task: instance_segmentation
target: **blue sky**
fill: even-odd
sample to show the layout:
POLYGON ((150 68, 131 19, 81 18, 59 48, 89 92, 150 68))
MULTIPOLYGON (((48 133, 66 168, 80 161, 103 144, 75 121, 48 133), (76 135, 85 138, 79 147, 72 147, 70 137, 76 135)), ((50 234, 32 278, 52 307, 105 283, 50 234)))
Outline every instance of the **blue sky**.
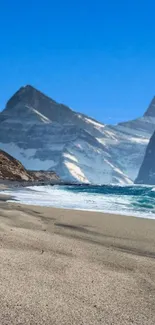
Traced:
POLYGON ((0 7, 0 106, 2 110, 8 98, 22 85, 31 84, 58 101, 66 104, 77 111, 85 113, 103 122, 110 123, 115 123, 142 115, 155 93, 155 21, 154 17, 155 7, 154 1, 133 0, 127 1, 117 0, 106 1, 102 0, 68 1, 46 1, 32 1, 2 0, 0 7))

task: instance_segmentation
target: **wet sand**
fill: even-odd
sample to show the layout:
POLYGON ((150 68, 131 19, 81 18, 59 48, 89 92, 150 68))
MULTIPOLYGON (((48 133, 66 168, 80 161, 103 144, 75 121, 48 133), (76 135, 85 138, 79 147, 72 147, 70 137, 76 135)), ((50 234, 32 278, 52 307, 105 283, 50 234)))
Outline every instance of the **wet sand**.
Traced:
POLYGON ((155 221, 151 220, 122 216, 110 215, 101 213, 77 211, 31 206, 3 202, 1 197, 0 209, 0 325, 28 324, 47 325, 92 325, 104 324, 109 325, 115 324, 122 325, 130 324, 149 325, 155 325, 155 221))

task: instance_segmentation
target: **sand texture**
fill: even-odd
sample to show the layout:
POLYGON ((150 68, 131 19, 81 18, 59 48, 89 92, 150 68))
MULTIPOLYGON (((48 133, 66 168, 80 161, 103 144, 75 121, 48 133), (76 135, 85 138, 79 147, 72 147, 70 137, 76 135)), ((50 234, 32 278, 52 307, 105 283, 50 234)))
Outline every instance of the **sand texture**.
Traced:
POLYGON ((0 205, 0 325, 7 325, 80 325, 103 324, 110 325, 114 324, 123 325, 129 324, 148 325, 155 325, 155 221, 122 216, 117 216, 91 212, 87 212, 29 206, 3 202, 1 198, 0 205))

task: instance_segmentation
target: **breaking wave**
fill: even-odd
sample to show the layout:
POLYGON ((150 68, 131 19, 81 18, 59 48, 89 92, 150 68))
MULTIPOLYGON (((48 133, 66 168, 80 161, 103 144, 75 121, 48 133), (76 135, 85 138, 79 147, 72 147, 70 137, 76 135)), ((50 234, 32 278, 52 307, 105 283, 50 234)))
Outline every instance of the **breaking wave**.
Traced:
POLYGON ((155 219, 155 187, 151 186, 114 186, 110 185, 96 186, 87 185, 73 186, 51 186, 37 186, 25 188, 18 189, 14 189, 5 191, 6 193, 11 195, 17 200, 22 203, 27 204, 46 206, 50 206, 64 208, 97 211, 107 212, 111 213, 151 218, 155 219))

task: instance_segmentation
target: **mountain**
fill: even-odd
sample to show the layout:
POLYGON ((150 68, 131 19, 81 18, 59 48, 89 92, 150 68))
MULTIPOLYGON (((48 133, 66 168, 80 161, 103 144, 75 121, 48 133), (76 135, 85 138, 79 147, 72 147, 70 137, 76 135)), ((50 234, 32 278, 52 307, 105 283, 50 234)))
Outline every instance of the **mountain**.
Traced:
POLYGON ((122 184, 131 184, 135 180, 144 157, 145 151, 150 138, 155 129, 155 98, 152 102, 144 116, 140 118, 113 126, 103 124, 83 114, 76 112, 64 105, 56 102, 31 86, 28 85, 19 89, 11 98, 7 103, 5 108, 0 114, 0 148, 11 154, 21 161, 27 169, 36 170, 54 170, 62 179, 66 181, 87 182, 95 184, 105 184, 109 183, 122 184))
POLYGON ((148 116, 155 117, 155 97, 154 97, 151 102, 145 114, 144 115, 144 116, 148 116))
POLYGON ((6 180, 27 181, 33 181, 34 179, 32 175, 25 169, 21 163, 10 155, 5 152, 1 150, 0 151, 0 179, 6 180))
POLYGON ((142 164, 137 178, 135 181, 136 184, 144 184, 155 185, 155 132, 154 132, 147 147, 144 159, 142 164))

